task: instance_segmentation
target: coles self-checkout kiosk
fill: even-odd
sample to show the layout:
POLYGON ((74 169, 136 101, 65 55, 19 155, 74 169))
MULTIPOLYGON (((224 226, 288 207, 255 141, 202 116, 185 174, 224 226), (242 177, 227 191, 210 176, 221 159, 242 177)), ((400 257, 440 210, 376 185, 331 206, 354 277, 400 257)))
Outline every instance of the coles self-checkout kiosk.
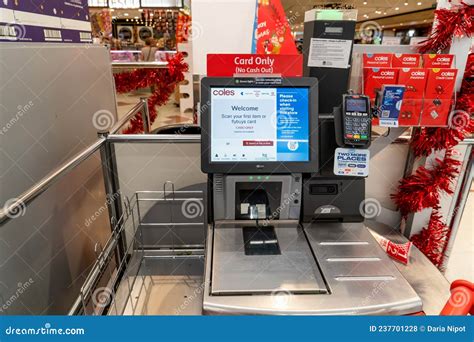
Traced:
MULTIPOLYGON (((364 95, 347 93, 349 69, 305 68, 305 75, 317 74, 322 79, 333 80, 336 72, 344 84, 339 84, 335 91, 324 89, 325 97, 320 96, 322 84, 316 77, 289 77, 275 69, 275 75, 228 75, 229 68, 220 65, 225 77, 207 77, 201 80, 201 168, 209 177, 209 209, 203 312, 209 314, 410 314, 422 311, 421 300, 365 226, 361 208, 365 198, 365 177, 368 171, 371 119, 370 98, 364 95), (319 108, 334 108, 332 113, 321 113, 319 108)), ((331 22, 331 32, 340 32, 344 37, 351 36, 352 25, 336 20, 331 22)), ((233 60, 234 55, 222 55, 222 60, 233 60)), ((320 31, 312 28, 309 34, 320 31)))

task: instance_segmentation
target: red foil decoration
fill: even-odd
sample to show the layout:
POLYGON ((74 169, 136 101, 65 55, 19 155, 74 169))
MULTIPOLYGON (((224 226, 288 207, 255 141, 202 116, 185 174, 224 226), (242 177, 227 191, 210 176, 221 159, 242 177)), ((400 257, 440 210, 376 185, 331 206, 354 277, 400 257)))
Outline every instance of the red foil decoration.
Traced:
POLYGON ((421 53, 436 52, 447 49, 451 46, 452 40, 454 36, 459 37, 467 36, 470 37, 474 32, 473 18, 474 16, 474 6, 470 6, 462 2, 459 6, 454 6, 450 9, 441 9, 435 10, 435 18, 436 26, 431 33, 429 38, 420 43, 419 50, 421 53))
POLYGON ((460 162, 452 157, 452 149, 447 149, 444 159, 436 158, 435 165, 432 169, 428 169, 423 166, 419 167, 414 174, 404 178, 401 180, 397 192, 391 196, 404 218, 410 213, 417 212, 427 208, 438 207, 440 198, 440 192, 444 192, 448 194, 452 194, 451 184, 457 175, 460 162))
POLYGON ((439 208, 435 207, 431 215, 430 220, 427 226, 423 228, 419 234, 413 236, 411 240, 416 247, 428 257, 433 264, 439 268, 442 264, 444 252, 449 238, 449 227, 443 223, 441 215, 439 213, 439 208))
MULTIPOLYGON (((451 114, 448 128, 423 128, 414 134, 410 145, 416 157, 427 156, 436 151, 446 150, 444 160, 436 159, 433 169, 428 169, 423 166, 419 167, 414 174, 400 180, 397 192, 391 196, 404 218, 409 214, 428 208, 434 208, 429 223, 420 233, 412 236, 411 240, 436 266, 440 267, 444 256, 444 252, 450 233, 449 227, 442 221, 442 217, 439 213, 440 193, 452 194, 451 184, 458 174, 460 162, 452 158, 453 148, 466 137, 474 133, 473 113, 474 109, 474 56, 471 52, 468 58, 462 86, 457 98, 455 110, 451 114)), ((429 38, 420 44, 419 51, 421 53, 442 51, 450 47, 453 37, 471 36, 474 32, 474 7, 463 3, 450 9, 440 9, 435 11, 437 24, 429 38)))
MULTIPOLYGON (((184 80, 184 74, 188 69, 188 65, 184 62, 182 53, 178 53, 172 58, 168 59, 168 64, 167 68, 157 69, 136 69, 130 72, 119 73, 114 75, 116 90, 119 93, 127 93, 142 88, 154 86, 156 91, 148 98, 148 103, 150 118, 150 125, 154 122, 157 116, 156 106, 164 105, 172 94, 177 84, 184 80)), ((135 134, 143 132, 143 121, 141 111, 130 120, 130 126, 123 131, 124 134, 135 134)))

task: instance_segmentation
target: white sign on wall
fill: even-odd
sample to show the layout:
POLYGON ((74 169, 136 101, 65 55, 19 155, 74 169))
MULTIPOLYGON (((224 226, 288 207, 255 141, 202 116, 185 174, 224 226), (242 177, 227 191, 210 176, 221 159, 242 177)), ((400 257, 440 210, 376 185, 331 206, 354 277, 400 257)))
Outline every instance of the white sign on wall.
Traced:
POLYGON ((389 46, 400 45, 401 43, 401 37, 384 36, 382 40, 382 45, 389 46))
POLYGON ((207 54, 214 53, 251 53, 256 5, 256 0, 191 0, 192 26, 191 42, 193 51, 193 74, 206 75, 206 66, 207 54))

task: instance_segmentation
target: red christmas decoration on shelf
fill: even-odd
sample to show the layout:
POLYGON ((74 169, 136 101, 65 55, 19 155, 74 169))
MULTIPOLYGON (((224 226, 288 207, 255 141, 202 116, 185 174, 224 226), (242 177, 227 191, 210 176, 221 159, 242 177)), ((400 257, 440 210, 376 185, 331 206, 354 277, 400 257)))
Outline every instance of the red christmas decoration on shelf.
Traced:
MULTIPOLYGON (((459 171, 460 162, 452 157, 454 147, 466 137, 474 133, 474 123, 472 118, 474 109, 474 55, 470 53, 468 60, 461 89, 457 97, 456 105, 449 119, 449 126, 445 128, 426 127, 414 133, 410 146, 416 157, 427 156, 436 151, 445 150, 445 158, 437 159, 431 169, 421 166, 417 169, 415 173, 404 178, 400 182, 397 192, 391 196, 404 218, 411 214, 427 208, 433 208, 428 225, 410 239, 437 267, 441 266, 450 232, 449 227, 442 221, 442 217, 439 212, 440 194, 443 192, 449 194, 453 193, 451 186, 459 171)), ((474 7, 462 3, 458 6, 454 6, 450 9, 435 10, 437 25, 428 39, 421 43, 419 49, 421 53, 442 51, 450 47, 453 37, 471 36, 474 32, 473 18, 474 14, 474 7)))
MULTIPOLYGON (((168 59, 168 64, 167 68, 157 69, 136 69, 130 72, 119 73, 114 75, 116 89, 118 93, 127 93, 142 88, 154 86, 156 91, 148 98, 148 103, 150 119, 150 125, 154 122, 157 116, 156 106, 164 105, 172 94, 177 84, 184 80, 184 72, 188 71, 188 66, 184 62, 182 53, 178 53, 173 57, 168 59)), ((130 120, 130 126, 123 131, 124 134, 135 134, 143 132, 143 121, 141 111, 130 120)))
POLYGON ((473 16, 474 18, 474 6, 470 6, 462 2, 459 6, 454 6, 450 9, 441 9, 435 10, 436 26, 428 39, 420 43, 419 50, 422 53, 433 51, 438 51, 446 49, 450 47, 452 42, 453 37, 460 37, 469 36, 474 33, 473 16))

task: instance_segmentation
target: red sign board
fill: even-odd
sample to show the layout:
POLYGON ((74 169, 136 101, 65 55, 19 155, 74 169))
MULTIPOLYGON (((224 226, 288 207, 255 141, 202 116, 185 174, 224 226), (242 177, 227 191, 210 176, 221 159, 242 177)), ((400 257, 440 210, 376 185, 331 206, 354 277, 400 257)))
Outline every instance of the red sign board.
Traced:
POLYGON ((207 76, 212 76, 231 77, 237 74, 268 74, 280 75, 284 77, 301 77, 303 74, 303 55, 277 55, 255 54, 207 54, 207 76))

